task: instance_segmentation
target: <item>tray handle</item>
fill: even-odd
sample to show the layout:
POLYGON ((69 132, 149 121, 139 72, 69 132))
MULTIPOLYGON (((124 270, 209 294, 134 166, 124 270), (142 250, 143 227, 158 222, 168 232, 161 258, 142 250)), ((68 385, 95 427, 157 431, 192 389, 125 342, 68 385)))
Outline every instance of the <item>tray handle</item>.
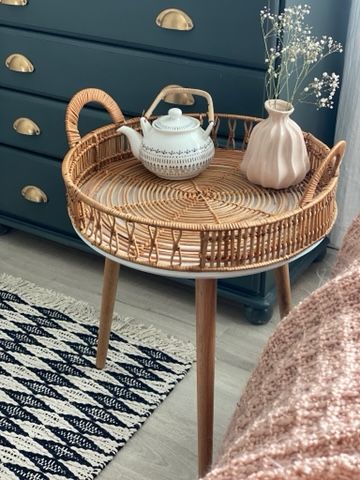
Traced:
POLYGON ((331 177, 336 177, 339 173, 339 167, 345 151, 346 143, 344 140, 337 142, 335 146, 331 149, 326 157, 323 162, 319 165, 317 169, 314 173, 308 184, 300 201, 300 206, 304 206, 308 203, 312 201, 317 187, 320 181, 323 177, 327 169, 330 169, 331 173, 331 177))
POLYGON ((151 117, 153 112, 160 102, 160 101, 165 99, 168 94, 187 94, 200 96, 204 97, 207 101, 208 107, 208 116, 209 122, 214 122, 214 110, 212 98, 208 92, 202 90, 189 88, 179 87, 167 86, 159 93, 147 111, 144 116, 147 118, 151 117))
POLYGON ((125 120, 120 108, 111 96, 99 89, 93 88, 88 88, 80 91, 72 97, 66 109, 65 126, 68 143, 70 148, 74 147, 81 139, 81 138, 78 128, 78 122, 80 113, 82 109, 87 103, 94 102, 101 104, 108 112, 115 124, 121 123, 125 120))

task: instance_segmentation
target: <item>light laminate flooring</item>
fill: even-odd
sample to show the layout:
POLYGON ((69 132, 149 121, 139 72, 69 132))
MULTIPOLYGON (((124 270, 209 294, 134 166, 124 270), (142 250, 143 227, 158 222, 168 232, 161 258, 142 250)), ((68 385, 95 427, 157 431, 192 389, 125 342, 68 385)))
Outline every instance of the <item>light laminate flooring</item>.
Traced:
MULTIPOLYGON (((195 366, 99 476, 99 480, 196 480, 196 435, 195 366)), ((0 238, 0 253, 1 271, 87 302, 99 308, 101 296, 103 261, 101 257, 55 243, 20 231, 13 230, 0 238)), ((271 322, 262 326, 252 326, 244 320, 239 306, 220 300, 218 304, 216 356, 214 447, 216 452, 238 399, 266 341, 278 322, 277 308, 271 322)), ((115 311, 123 316, 132 317, 142 323, 151 324, 169 334, 195 343, 194 291, 167 279, 146 274, 125 268, 121 268, 115 311)), ((335 257, 335 251, 330 250, 322 262, 313 264, 293 287, 293 304, 297 303, 326 279, 335 257)))

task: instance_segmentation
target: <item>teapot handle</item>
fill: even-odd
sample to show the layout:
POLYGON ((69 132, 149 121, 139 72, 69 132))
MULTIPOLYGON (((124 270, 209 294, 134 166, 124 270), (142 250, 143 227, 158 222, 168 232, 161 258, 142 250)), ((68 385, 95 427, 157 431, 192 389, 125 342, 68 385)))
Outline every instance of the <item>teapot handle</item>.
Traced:
POLYGON ((166 96, 170 93, 176 94, 177 93, 183 93, 195 95, 204 97, 207 101, 208 107, 208 116, 209 122, 214 122, 214 111, 212 98, 208 92, 202 90, 189 88, 179 87, 167 86, 159 93, 147 111, 144 116, 149 119, 153 112, 160 102, 160 101, 165 99, 166 96))
POLYGON ((94 102, 98 103, 105 107, 115 124, 124 122, 124 117, 120 109, 112 97, 100 89, 92 88, 87 88, 76 93, 71 99, 66 109, 65 126, 68 142, 70 148, 74 147, 81 139, 78 127, 79 116, 82 109, 87 103, 94 102))

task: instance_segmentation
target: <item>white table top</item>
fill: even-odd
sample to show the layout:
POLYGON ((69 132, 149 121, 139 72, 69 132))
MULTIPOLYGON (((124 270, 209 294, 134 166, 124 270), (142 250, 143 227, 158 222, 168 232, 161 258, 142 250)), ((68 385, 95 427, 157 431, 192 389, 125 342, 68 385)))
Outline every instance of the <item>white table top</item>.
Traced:
POLYGON ((223 271, 201 272, 184 271, 163 269, 158 267, 153 267, 122 259, 118 257, 105 252, 92 244, 75 229, 77 234, 85 244, 86 244, 92 249, 103 256, 115 262, 133 269, 156 275, 176 278, 195 279, 202 278, 217 279, 232 278, 246 276, 271 270, 291 262, 302 257, 311 251, 319 245, 323 239, 319 240, 312 245, 293 257, 269 265, 246 269, 241 269, 237 271, 223 271))

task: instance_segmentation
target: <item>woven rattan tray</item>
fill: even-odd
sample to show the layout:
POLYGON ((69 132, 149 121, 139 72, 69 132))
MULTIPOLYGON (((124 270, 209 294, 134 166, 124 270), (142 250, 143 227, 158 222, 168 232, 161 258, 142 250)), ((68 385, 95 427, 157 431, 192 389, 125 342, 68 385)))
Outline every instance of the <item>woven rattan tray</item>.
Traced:
MULTIPOLYGON (((131 152, 127 139, 115 131, 124 120, 122 113, 111 97, 96 89, 87 89, 77 94, 69 104, 66 120, 67 135, 71 148, 64 159, 62 170, 67 192, 69 214, 76 231, 90 243, 106 253, 127 261, 168 270, 189 271, 234 271, 270 265, 294 256, 325 236, 331 229, 336 217, 336 204, 335 197, 339 166, 344 150, 344 142, 340 142, 331 150, 309 133, 304 135, 312 167, 305 180, 297 186, 282 190, 265 189, 249 183, 240 171, 239 166, 253 127, 260 119, 238 115, 215 114, 216 127, 213 133, 216 150, 215 158, 207 169, 194 179, 179 181, 162 180, 146 170, 131 152), (83 106, 90 101, 99 102, 110 112, 114 123, 94 131, 81 138, 78 131, 78 117, 83 106)), ((139 117, 125 123, 139 129, 139 117)), ((206 115, 195 114, 201 121, 206 115)))

